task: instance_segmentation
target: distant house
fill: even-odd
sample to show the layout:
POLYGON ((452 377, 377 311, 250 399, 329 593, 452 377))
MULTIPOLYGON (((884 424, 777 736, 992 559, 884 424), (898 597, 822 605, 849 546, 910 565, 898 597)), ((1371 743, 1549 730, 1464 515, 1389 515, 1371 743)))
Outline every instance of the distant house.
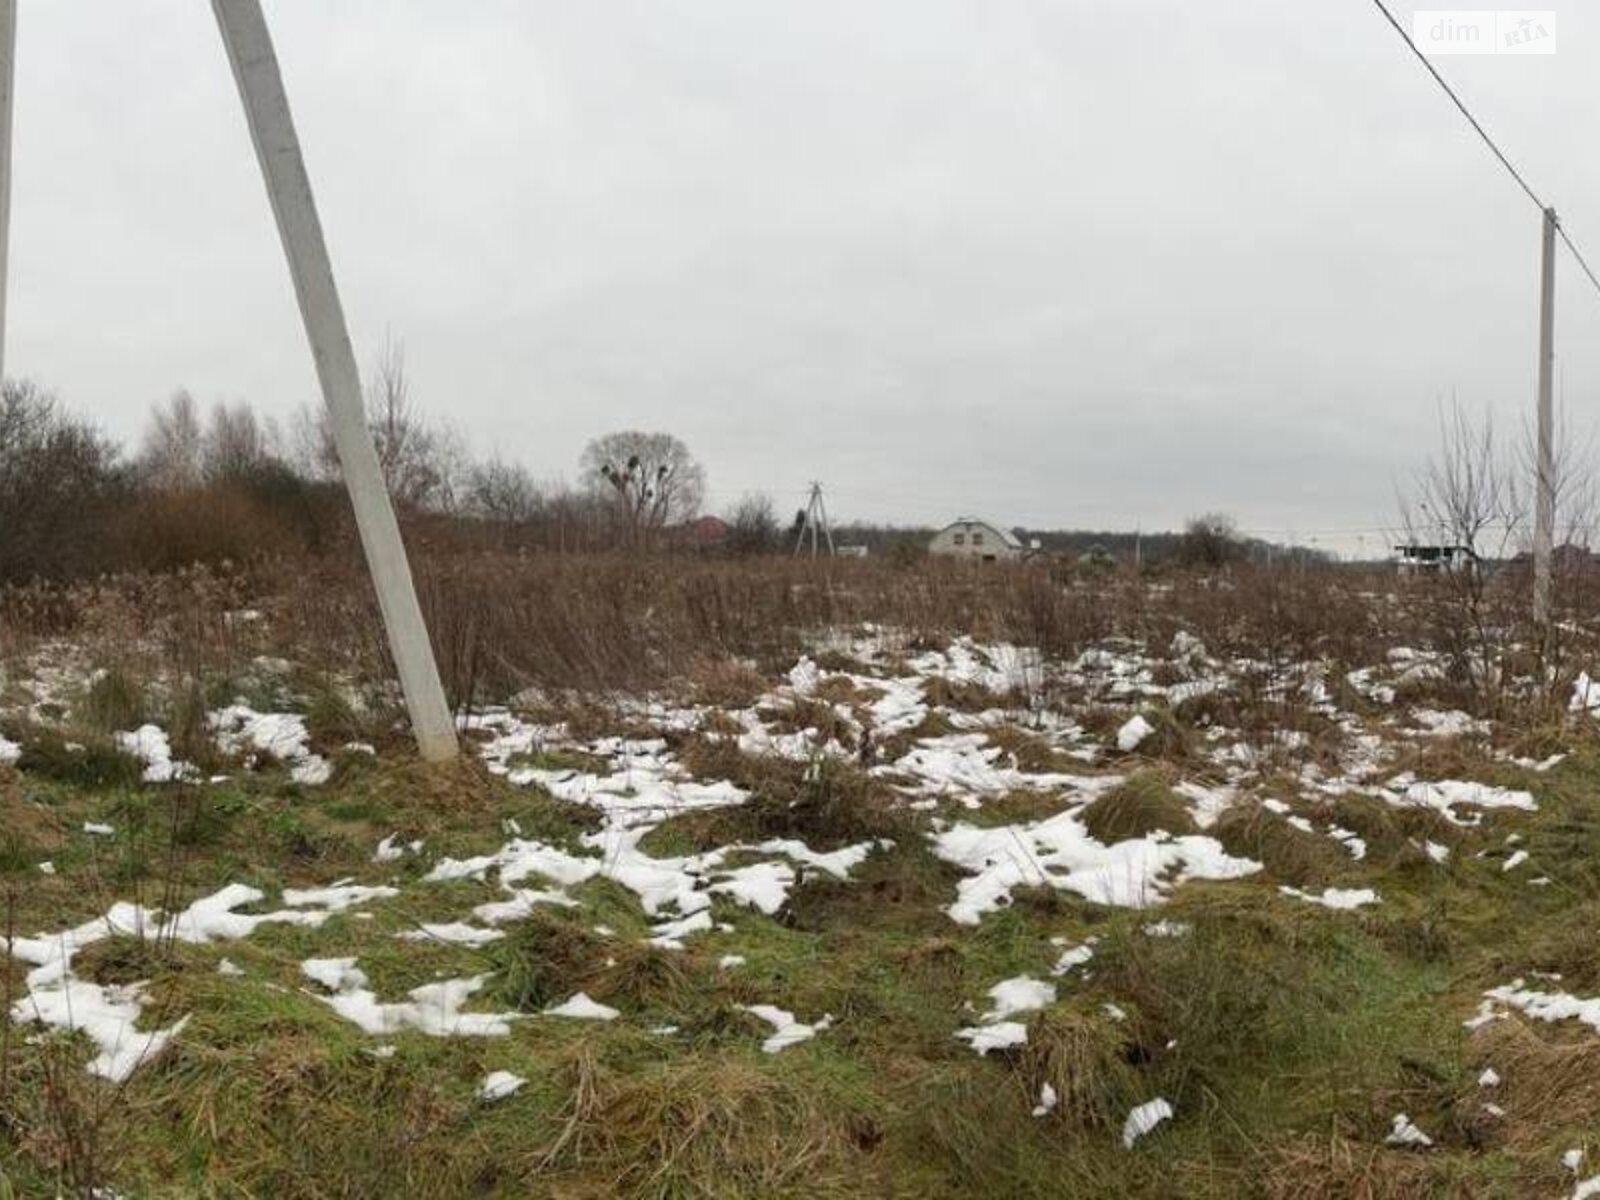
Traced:
POLYGON ((1012 534, 989 522, 974 517, 961 517, 936 533, 929 543, 929 554, 989 561, 1015 560, 1022 558, 1026 552, 1026 546, 1012 534))
POLYGON ((1476 571, 1479 565, 1479 557, 1471 547, 1459 545, 1427 545, 1414 543, 1395 547, 1396 563, 1401 573, 1435 573, 1443 571, 1476 571))
POLYGON ((716 516, 704 515, 667 530, 669 543, 680 549, 696 551, 711 551, 719 549, 726 543, 730 532, 728 523, 716 516))

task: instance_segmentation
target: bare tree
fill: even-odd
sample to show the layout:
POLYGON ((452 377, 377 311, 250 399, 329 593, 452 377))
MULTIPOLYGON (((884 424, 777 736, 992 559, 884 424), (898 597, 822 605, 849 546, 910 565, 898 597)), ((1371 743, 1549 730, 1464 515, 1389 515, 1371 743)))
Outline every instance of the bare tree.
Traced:
POLYGON ((241 401, 231 406, 219 402, 212 408, 202 451, 202 476, 209 482, 250 479, 279 459, 277 432, 271 425, 260 422, 249 404, 241 401))
MULTIPOLYGON (((465 456, 455 431, 429 421, 412 398, 403 342, 387 337, 366 377, 365 409, 369 428, 388 490, 396 503, 404 507, 442 509, 452 507, 465 456)), ((340 477, 338 453, 328 413, 320 407, 302 410, 295 429, 295 456, 302 470, 315 479, 335 480, 340 477)))
POLYGON ((544 505, 544 497, 525 467, 496 458, 474 466, 468 475, 465 491, 465 505, 468 513, 496 527, 503 541, 508 542, 537 517, 544 505))
POLYGON ((781 543, 781 533, 772 498, 766 494, 754 493, 743 496, 729 515, 728 551, 738 555, 761 555, 777 552, 781 543))
POLYGON ((1213 512, 1189 519, 1176 551, 1183 565, 1213 568, 1225 566, 1244 557, 1245 545, 1238 533, 1236 522, 1226 514, 1213 512))
POLYGON ((1487 412, 1476 422, 1457 403, 1440 409, 1438 448, 1415 483, 1413 495, 1401 505, 1402 525, 1411 540, 1463 548, 1479 560, 1501 557, 1522 529, 1525 511, 1511 471, 1496 441, 1492 420, 1487 412))
POLYGON ((366 410, 384 477, 392 496, 400 503, 415 507, 448 507, 452 500, 459 455, 451 434, 427 421, 412 400, 403 343, 387 337, 367 378, 366 410))
POLYGON ((196 402, 188 390, 178 390, 166 403, 152 406, 151 419, 137 463, 138 472, 156 489, 170 491, 183 490, 198 486, 202 479, 205 436, 196 402))
POLYGON ((704 490, 704 471, 681 440, 671 434, 621 431, 590 441, 580 460, 583 479, 596 493, 606 498, 624 539, 632 546, 647 543, 664 527, 690 519, 698 513, 704 490))
POLYGON ((1526 512, 1511 463, 1497 441, 1489 414, 1476 421, 1455 402, 1440 410, 1438 448, 1415 482, 1412 496, 1401 500, 1401 523, 1408 544, 1438 547, 1446 556, 1433 561, 1423 598, 1432 602, 1433 639, 1451 661, 1456 682, 1470 687, 1485 711, 1495 710, 1503 699, 1501 662, 1527 606, 1491 588, 1490 562, 1504 558, 1524 530, 1526 512))

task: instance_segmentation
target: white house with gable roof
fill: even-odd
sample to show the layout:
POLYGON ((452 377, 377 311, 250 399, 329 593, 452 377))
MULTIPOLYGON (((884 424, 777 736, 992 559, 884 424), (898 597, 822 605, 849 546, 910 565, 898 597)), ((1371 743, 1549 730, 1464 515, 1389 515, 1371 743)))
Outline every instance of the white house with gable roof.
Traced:
POLYGON ((989 561, 1019 560, 1026 552, 1026 546, 1011 533, 990 522, 974 517, 961 517, 934 535, 929 544, 930 554, 989 561))

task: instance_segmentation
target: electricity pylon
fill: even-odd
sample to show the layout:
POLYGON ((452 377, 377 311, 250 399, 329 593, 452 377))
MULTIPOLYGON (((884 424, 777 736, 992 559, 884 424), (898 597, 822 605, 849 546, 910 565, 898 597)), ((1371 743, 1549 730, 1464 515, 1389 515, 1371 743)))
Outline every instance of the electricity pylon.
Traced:
POLYGON ((800 555, 809 533, 811 557, 817 557, 820 551, 819 538, 826 546, 826 553, 830 556, 836 554, 825 504, 821 482, 813 482, 803 521, 798 532, 794 552, 796 556, 800 555))

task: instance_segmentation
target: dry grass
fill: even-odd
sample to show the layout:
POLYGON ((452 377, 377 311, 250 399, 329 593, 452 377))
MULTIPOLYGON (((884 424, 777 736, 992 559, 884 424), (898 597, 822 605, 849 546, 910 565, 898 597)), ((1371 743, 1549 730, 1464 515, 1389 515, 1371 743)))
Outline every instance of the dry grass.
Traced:
POLYGON ((1600 1124, 1600 1042, 1592 1037, 1572 1038, 1549 1026, 1536 1027, 1516 1016, 1483 1025, 1472 1037, 1473 1057, 1485 1067, 1492 1066, 1502 1080, 1494 1089, 1480 1089, 1463 1097, 1463 1107, 1478 1108, 1488 1099, 1505 1109, 1505 1116, 1493 1124, 1495 1143, 1515 1149, 1545 1146, 1558 1131, 1571 1130, 1576 1145, 1593 1137, 1600 1124))
POLYGON ((1185 801, 1172 790, 1173 777, 1167 770, 1145 769, 1135 773, 1121 784, 1095 799, 1082 810, 1081 819, 1091 835, 1100 841, 1108 844, 1161 831, 1176 835, 1194 832, 1195 826, 1185 801))
POLYGON ((799 1084, 789 1076, 741 1060, 689 1058, 632 1076, 602 1075, 597 1079, 586 1130, 572 1141, 582 1154, 571 1158, 587 1177, 607 1177, 616 1194, 669 1196, 694 1195, 725 1197, 808 1195, 860 1195, 874 1174, 870 1151, 882 1137, 873 1119, 832 1092, 799 1084))
POLYGON ((1211 832, 1230 853, 1262 862, 1275 878, 1300 887, 1320 887, 1337 878, 1350 864, 1350 855, 1329 837, 1295 828, 1281 815, 1258 803, 1240 801, 1220 815, 1211 832))
POLYGON ((1128 1111, 1142 1100, 1141 1089, 1144 1085, 1130 1059, 1131 1044, 1126 1026, 1103 1014, 1087 1015, 1064 1008, 1052 1008, 1030 1020, 1028 1041, 1018 1058, 1017 1069, 1027 1082, 1029 1096, 1037 1097, 1046 1083, 1054 1089, 1058 1100, 1051 1119, 1075 1129, 1118 1130, 1128 1111))

